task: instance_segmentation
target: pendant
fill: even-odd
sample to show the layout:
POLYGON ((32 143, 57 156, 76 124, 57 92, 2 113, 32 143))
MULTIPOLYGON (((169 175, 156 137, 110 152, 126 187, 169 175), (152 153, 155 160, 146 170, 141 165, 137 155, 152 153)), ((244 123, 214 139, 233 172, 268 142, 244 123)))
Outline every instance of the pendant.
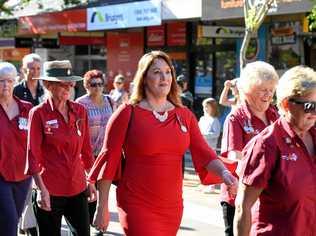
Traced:
POLYGON ((186 133, 187 132, 187 128, 183 125, 181 125, 181 128, 182 132, 186 133))
POLYGON ((152 112, 155 118, 161 122, 163 122, 167 120, 168 116, 168 111, 166 111, 162 114, 164 115, 160 115, 157 111, 153 110, 152 112))

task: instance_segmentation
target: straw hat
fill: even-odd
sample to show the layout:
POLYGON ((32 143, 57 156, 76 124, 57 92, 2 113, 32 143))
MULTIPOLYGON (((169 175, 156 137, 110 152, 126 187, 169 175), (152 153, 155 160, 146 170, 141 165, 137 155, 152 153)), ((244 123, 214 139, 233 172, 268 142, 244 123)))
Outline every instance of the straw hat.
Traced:
POLYGON ((84 79, 80 76, 76 76, 72 74, 72 68, 71 64, 69 60, 64 60, 60 61, 57 60, 53 61, 44 62, 43 68, 44 66, 44 76, 43 76, 38 79, 46 80, 47 81, 64 82, 79 81, 84 79))

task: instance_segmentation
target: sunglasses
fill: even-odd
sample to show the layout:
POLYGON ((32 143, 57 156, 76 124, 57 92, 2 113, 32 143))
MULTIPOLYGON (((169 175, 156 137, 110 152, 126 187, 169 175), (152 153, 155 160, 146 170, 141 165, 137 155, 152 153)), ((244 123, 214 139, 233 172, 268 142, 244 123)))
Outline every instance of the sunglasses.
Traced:
POLYGON ((104 85, 104 83, 102 82, 97 83, 99 82, 95 83, 90 83, 90 87, 95 87, 93 88, 98 87, 103 87, 104 85))
POLYGON ((290 102, 298 105, 302 105, 304 109, 304 112, 307 113, 311 113, 316 114, 316 102, 310 101, 302 101, 291 98, 292 99, 289 99, 290 102))

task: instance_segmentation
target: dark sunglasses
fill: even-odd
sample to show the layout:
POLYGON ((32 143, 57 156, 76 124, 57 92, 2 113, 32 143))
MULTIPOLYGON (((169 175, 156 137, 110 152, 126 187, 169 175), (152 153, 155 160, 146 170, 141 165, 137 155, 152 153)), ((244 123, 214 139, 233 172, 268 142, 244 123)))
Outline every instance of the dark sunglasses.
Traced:
POLYGON ((304 109, 304 112, 307 113, 312 113, 316 114, 316 102, 308 101, 302 101, 291 98, 292 99, 289 99, 290 102, 298 105, 303 105, 304 109))
POLYGON ((102 82, 98 82, 100 83, 90 83, 90 87, 103 87, 104 85, 104 83, 102 82))

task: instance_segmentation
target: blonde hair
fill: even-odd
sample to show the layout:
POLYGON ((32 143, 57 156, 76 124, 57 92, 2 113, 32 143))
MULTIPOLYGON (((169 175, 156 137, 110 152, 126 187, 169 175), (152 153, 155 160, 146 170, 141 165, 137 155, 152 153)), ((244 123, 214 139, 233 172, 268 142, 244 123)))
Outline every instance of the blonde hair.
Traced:
POLYGON ((211 116, 214 117, 218 117, 219 115, 218 106, 216 100, 213 98, 207 98, 202 101, 202 106, 205 107, 208 105, 211 106, 212 110, 212 112, 211 116))
POLYGON ((166 98, 176 106, 182 106, 181 100, 179 94, 179 90, 176 81, 175 71, 172 65, 172 63, 168 55, 165 53, 161 51, 151 51, 151 52, 144 54, 140 60, 138 64, 137 72, 136 73, 133 81, 134 85, 133 91, 130 100, 130 104, 134 105, 138 103, 146 97, 144 85, 144 81, 147 74, 148 70, 153 63, 156 59, 161 59, 165 61, 169 66, 171 70, 172 74, 172 79, 171 88, 169 93, 166 98))
POLYGON ((300 97, 306 95, 314 89, 316 89, 316 72, 312 68, 305 66, 299 65, 301 66, 296 66, 288 70, 284 73, 279 81, 276 92, 277 98, 277 104, 279 108, 281 113, 283 112, 282 105, 283 100, 288 99, 292 97, 300 97))
POLYGON ((252 88, 257 85, 259 81, 268 81, 272 80, 277 82, 279 79, 279 77, 276 71, 273 66, 268 63, 261 61, 255 61, 257 62, 248 63, 244 69, 241 72, 240 78, 238 80, 238 88, 241 95, 251 92, 252 88))

